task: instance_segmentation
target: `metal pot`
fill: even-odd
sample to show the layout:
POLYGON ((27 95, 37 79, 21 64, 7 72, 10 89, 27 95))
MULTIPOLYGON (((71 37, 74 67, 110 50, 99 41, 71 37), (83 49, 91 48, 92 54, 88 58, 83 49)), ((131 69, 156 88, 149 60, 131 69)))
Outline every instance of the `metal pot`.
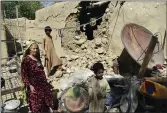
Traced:
POLYGON ((18 113, 18 110, 21 104, 21 101, 19 100, 11 99, 9 100, 8 100, 1 106, 2 110, 1 108, 1 113, 18 113))

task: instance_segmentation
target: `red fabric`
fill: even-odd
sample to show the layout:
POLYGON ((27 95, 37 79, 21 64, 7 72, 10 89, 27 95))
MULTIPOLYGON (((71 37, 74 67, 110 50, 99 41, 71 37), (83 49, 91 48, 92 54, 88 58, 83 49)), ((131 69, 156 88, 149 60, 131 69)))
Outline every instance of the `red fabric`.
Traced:
POLYGON ((157 69, 163 69, 163 66, 159 64, 156 65, 157 69))
POLYGON ((30 110, 34 113, 37 113, 48 112, 49 108, 49 107, 53 108, 53 97, 51 89, 52 87, 47 81, 44 70, 43 71, 43 66, 38 64, 37 61, 33 60, 28 56, 23 60, 21 67, 21 75, 24 82, 27 86, 31 85, 34 86, 36 93, 36 94, 29 92, 28 95, 28 102, 30 106, 30 110))

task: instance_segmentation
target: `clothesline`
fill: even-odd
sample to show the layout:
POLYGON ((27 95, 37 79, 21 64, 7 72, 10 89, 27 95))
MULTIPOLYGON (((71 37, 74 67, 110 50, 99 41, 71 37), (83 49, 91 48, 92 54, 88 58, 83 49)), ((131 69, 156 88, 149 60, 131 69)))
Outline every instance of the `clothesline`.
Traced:
MULTIPOLYGON (((58 28, 54 28, 54 27, 51 29, 58 30, 67 29, 78 28, 88 25, 92 22, 95 22, 101 19, 102 19, 103 15, 98 18, 92 21, 90 21, 86 23, 79 25, 77 25, 76 27, 72 27, 58 28)), ((5 23, 2 24, 4 25, 11 26, 15 26, 25 28, 31 28, 44 29, 44 27, 31 27, 21 26, 13 25, 5 23)))

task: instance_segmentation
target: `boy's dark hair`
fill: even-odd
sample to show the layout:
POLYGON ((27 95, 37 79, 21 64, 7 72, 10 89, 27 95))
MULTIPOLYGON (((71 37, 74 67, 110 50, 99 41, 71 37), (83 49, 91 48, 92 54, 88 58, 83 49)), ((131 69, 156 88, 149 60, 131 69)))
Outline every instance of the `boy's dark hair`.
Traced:
POLYGON ((94 71, 94 73, 97 73, 99 69, 100 71, 100 69, 104 70, 104 67, 102 63, 98 62, 94 64, 91 68, 92 71, 94 71))
POLYGON ((46 31, 44 32, 49 31, 51 32, 52 30, 50 26, 46 26, 44 30, 46 31))

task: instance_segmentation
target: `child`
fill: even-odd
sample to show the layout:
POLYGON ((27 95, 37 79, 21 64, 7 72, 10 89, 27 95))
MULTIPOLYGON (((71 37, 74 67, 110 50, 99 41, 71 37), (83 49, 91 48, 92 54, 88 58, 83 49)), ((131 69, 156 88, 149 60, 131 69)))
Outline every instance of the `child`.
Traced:
POLYGON ((91 78, 89 86, 89 90, 90 100, 91 101, 89 107, 89 112, 104 112, 105 104, 106 96, 110 91, 110 87, 106 79, 103 78, 104 67, 102 63, 98 62, 99 63, 95 63, 92 68, 93 72, 94 72, 95 76, 91 78))
POLYGON ((55 50, 54 45, 51 34, 52 28, 51 30, 50 26, 46 26, 45 29, 46 36, 44 37, 42 47, 43 45, 43 53, 45 57, 44 64, 44 68, 45 66, 47 70, 46 74, 48 78, 49 76, 54 74, 57 69, 62 65, 62 61, 57 55, 55 50))

